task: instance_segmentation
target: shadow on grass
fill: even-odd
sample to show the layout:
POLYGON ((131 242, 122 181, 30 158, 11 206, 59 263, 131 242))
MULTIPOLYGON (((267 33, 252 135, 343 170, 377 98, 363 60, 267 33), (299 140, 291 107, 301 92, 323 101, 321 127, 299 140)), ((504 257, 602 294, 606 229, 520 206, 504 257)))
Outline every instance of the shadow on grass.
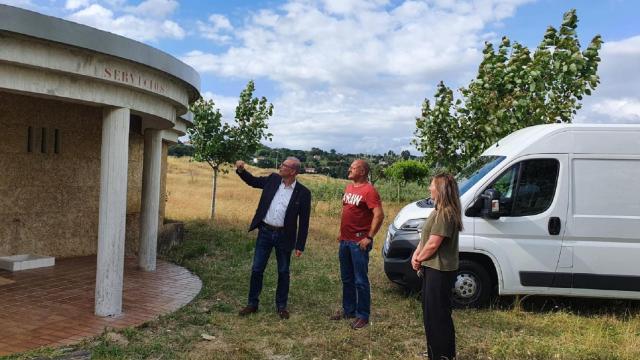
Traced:
MULTIPOLYGON (((505 311, 518 309, 525 312, 541 314, 545 313, 564 312, 584 317, 603 316, 611 316, 620 320, 630 319, 640 315, 640 300, 620 299, 567 297, 534 295, 523 295, 518 298, 515 296, 494 296, 488 305, 481 308, 483 310, 496 310, 505 311)), ((419 302, 421 299, 421 290, 401 286, 397 284, 391 284, 384 292, 407 298, 412 298, 419 302)))

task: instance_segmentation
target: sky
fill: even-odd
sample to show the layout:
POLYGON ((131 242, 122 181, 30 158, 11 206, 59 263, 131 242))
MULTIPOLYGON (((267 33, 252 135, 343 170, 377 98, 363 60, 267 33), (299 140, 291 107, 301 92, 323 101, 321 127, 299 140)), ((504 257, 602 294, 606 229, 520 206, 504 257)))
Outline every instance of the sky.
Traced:
POLYGON ((168 53, 195 68, 202 75, 201 95, 213 100, 225 119, 232 120, 238 96, 249 80, 255 80, 257 96, 266 96, 274 106, 274 113, 269 122, 269 131, 273 133, 273 141, 264 143, 269 146, 306 150, 314 147, 346 153, 382 153, 406 150, 419 154, 410 143, 423 100, 433 98, 437 83, 441 80, 454 89, 467 85, 476 75, 485 41, 496 43, 504 35, 534 50, 548 26, 560 27, 563 12, 575 7, 579 19, 578 34, 583 50, 596 34, 602 35, 604 42, 599 70, 601 83, 592 95, 584 100, 574 122, 640 123, 640 26, 637 17, 640 12, 640 0, 246 0, 0 0, 0 2, 77 22, 138 40, 168 53))

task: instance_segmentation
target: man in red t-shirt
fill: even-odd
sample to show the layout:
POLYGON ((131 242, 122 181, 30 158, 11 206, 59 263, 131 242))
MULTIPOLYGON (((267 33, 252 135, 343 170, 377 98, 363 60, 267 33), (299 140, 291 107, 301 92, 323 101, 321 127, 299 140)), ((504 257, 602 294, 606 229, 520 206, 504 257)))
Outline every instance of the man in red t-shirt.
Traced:
POLYGON ((356 318, 350 326, 356 330, 364 327, 369 323, 370 305, 370 287, 368 276, 369 253, 373 244, 373 238, 380 228, 384 217, 380 196, 372 184, 368 182, 369 167, 365 160, 354 160, 349 169, 348 178, 354 182, 347 185, 342 199, 343 205, 339 240, 340 244, 339 251, 341 278, 343 285, 343 310, 331 317, 332 321, 344 318, 356 318))

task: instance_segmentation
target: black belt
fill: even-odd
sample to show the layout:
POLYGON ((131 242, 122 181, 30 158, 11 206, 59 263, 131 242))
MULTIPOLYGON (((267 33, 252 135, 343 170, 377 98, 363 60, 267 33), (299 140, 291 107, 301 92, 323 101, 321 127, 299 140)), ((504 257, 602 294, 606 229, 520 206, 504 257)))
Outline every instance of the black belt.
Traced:
POLYGON ((261 221, 261 226, 262 226, 267 229, 271 231, 275 231, 277 232, 284 231, 284 227, 279 227, 273 226, 268 224, 263 221, 262 223, 261 221))

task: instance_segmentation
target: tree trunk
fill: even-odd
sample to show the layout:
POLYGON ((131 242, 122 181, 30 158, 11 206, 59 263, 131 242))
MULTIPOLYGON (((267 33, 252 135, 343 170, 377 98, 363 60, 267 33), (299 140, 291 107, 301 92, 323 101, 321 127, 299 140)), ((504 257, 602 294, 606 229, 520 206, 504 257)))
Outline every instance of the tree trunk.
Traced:
POLYGON ((212 189, 211 210, 210 217, 210 221, 213 222, 215 213, 216 196, 217 184, 218 167, 216 166, 217 167, 213 167, 213 174, 212 189))

